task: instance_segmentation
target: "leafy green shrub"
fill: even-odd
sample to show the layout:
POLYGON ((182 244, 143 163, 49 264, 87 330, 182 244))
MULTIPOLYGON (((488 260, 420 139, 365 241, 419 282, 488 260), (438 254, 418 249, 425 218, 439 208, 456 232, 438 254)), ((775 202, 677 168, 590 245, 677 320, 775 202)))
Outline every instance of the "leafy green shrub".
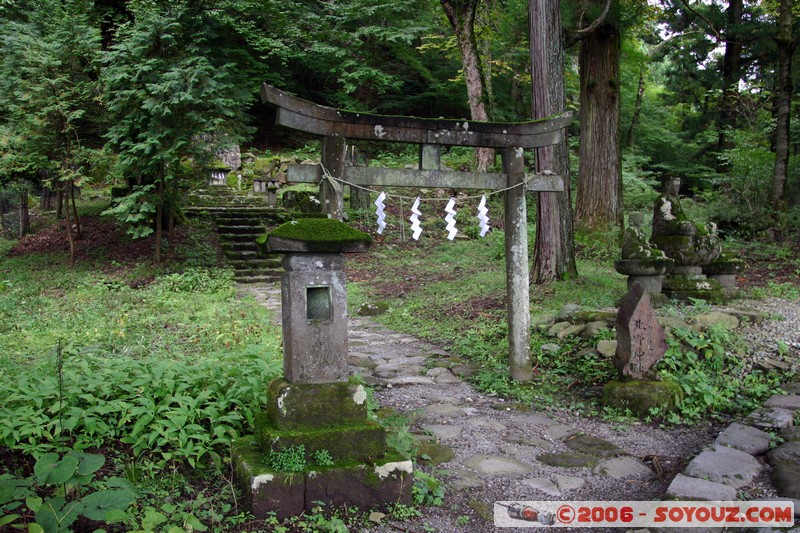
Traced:
POLYGON ((674 330, 674 336, 668 339, 668 350, 656 367, 660 375, 679 383, 684 393, 684 398, 679 408, 679 416, 673 417, 672 421, 699 419, 711 413, 739 413, 757 407, 766 396, 779 390, 780 377, 749 368, 737 354, 744 352, 743 340, 734 333, 722 327, 713 327, 702 333, 686 330, 674 330))
POLYGON ((220 293, 232 293, 233 270, 224 269, 218 269, 210 270, 205 268, 191 267, 181 272, 167 275, 161 278, 159 283, 166 290, 181 293, 205 293, 209 294, 220 293))
POLYGON ((129 444, 135 457, 146 454, 161 465, 176 460, 197 468, 210 462, 221 465, 220 453, 253 421, 254 412, 263 404, 263 388, 268 381, 280 374, 281 363, 277 353, 264 346, 253 346, 244 350, 227 353, 218 353, 198 359, 177 357, 173 360, 109 358, 102 354, 83 353, 73 348, 66 350, 67 357, 63 367, 63 398, 59 397, 59 384, 56 369, 48 362, 33 365, 15 376, 6 387, 4 404, 0 409, 0 440, 8 447, 38 456, 56 449, 56 442, 67 438, 77 450, 112 445, 118 441, 129 444))
POLYGON ((101 488, 93 480, 95 474, 105 464, 105 456, 70 450, 62 456, 57 453, 45 453, 35 462, 33 477, 20 479, 6 474, 0 475, 0 509, 4 514, 0 519, 0 526, 8 526, 20 519, 21 515, 13 512, 21 509, 23 502, 35 517, 35 524, 29 524, 28 531, 52 533, 70 531, 70 527, 81 515, 91 520, 110 523, 126 521, 129 517, 125 510, 142 494, 125 479, 112 477, 100 482, 101 488), (38 494, 45 494, 44 499, 38 494))
POLYGON ((420 470, 414 470, 414 483, 412 487, 412 499, 416 505, 425 506, 442 506, 445 492, 443 483, 433 476, 420 470))

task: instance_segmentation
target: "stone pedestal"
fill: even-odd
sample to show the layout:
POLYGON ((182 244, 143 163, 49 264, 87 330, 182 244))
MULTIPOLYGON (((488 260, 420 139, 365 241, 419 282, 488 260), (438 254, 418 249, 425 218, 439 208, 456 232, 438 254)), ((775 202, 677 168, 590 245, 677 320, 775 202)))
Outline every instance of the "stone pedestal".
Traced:
POLYGON ((282 518, 310 511, 320 501, 332 506, 384 507, 396 503, 409 504, 411 499, 412 462, 387 448, 385 428, 368 418, 366 406, 367 393, 362 386, 348 381, 347 352, 347 302, 343 252, 364 252, 369 244, 369 237, 337 220, 324 218, 309 218, 284 224, 269 234, 265 244, 269 252, 284 253, 282 284, 282 318, 285 377, 268 384, 266 410, 255 417, 255 436, 240 439, 233 444, 232 455, 237 481, 244 491, 247 505, 257 518, 264 518, 272 511, 282 518))
POLYGON ((236 440, 231 448, 237 483, 243 490, 247 506, 257 518, 266 518, 271 511, 281 519, 312 510, 320 500, 331 506, 357 506, 364 509, 385 508, 396 503, 411 504, 412 461, 387 449, 385 429, 367 418, 365 389, 360 385, 346 382, 318 384, 294 384, 280 378, 269 385, 267 410, 255 419, 255 435, 236 440), (269 455, 301 450, 305 467, 296 472, 280 472, 270 466, 269 455), (318 454, 325 452, 333 464, 318 464, 318 454))
POLYGON ((662 289, 663 293, 671 299, 682 301, 688 301, 692 298, 705 300, 714 303, 722 302, 725 298, 722 287, 717 280, 709 279, 703 272, 703 267, 699 266, 676 266, 673 269, 672 273, 665 279, 662 289))
POLYGON ((737 276, 741 271, 745 263, 738 259, 730 259, 724 256, 719 259, 704 267, 703 272, 709 280, 715 280, 721 286, 723 295, 726 299, 731 299, 738 296, 737 281, 737 276))

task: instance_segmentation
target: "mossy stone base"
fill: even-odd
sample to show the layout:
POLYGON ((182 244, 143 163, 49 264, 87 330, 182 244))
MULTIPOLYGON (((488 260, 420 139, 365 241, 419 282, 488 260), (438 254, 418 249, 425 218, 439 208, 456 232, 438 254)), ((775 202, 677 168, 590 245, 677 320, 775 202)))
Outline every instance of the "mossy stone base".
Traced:
POLYGON ((290 383, 284 379, 274 379, 268 386, 267 414, 275 428, 283 430, 311 427, 335 427, 352 423, 362 424, 367 418, 366 399, 366 391, 362 385, 345 382, 310 384, 298 384, 290 383))
POLYGON ((682 390, 678 384, 669 380, 659 381, 632 380, 628 381, 615 380, 605 385, 601 402, 605 405, 622 409, 628 409, 637 416, 644 417, 650 415, 650 408, 656 408, 665 413, 675 411, 683 396, 682 390))
POLYGON ((373 462, 345 464, 303 473, 290 474, 275 472, 263 465, 263 453, 252 437, 245 437, 234 442, 232 446, 232 458, 236 480, 244 492, 245 505, 259 519, 264 519, 273 511, 279 519, 298 515, 305 511, 311 511, 320 500, 333 507, 356 506, 362 509, 385 509, 396 503, 409 505, 411 501, 412 471, 412 462, 397 456, 387 456, 373 462))
POLYGON ((294 429, 278 429, 273 426, 268 416, 263 414, 257 416, 255 422, 256 441, 264 453, 271 451, 279 452, 291 447, 304 446, 306 453, 306 458, 310 460, 313 453, 322 450, 327 450, 335 462, 367 461, 384 455, 386 448, 386 430, 378 424, 365 419, 360 422, 336 427, 310 427, 294 429))
POLYGON ((662 292, 671 299, 682 301, 690 301, 690 299, 697 299, 704 300, 711 303, 721 303, 725 301, 725 297, 723 289, 719 282, 713 279, 709 279, 702 275, 680 275, 672 274, 663 281, 662 292))

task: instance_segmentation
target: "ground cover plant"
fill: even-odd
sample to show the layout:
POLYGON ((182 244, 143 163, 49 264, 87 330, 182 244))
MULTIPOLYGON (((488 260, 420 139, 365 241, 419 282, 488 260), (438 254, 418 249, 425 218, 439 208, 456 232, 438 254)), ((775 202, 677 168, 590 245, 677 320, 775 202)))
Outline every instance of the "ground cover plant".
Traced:
POLYGON ((0 354, 0 378, 5 383, 0 411, 0 459, 5 473, 0 481, 0 509, 6 517, 3 525, 37 523, 47 531, 66 531, 69 524, 77 530, 106 521, 118 530, 218 529, 228 531, 247 518, 237 507, 227 465, 230 440, 250 430, 254 411, 260 409, 265 383, 281 373, 280 337, 267 312, 252 299, 236 298, 230 270, 219 266, 209 226, 191 222, 183 231, 184 241, 172 252, 175 260, 160 267, 124 247, 140 247, 117 234, 118 241, 99 239, 93 243, 100 249, 86 250, 75 268, 68 268, 63 252, 35 253, 62 244, 57 227, 24 242, 2 247, 14 257, 4 257, 0 267, 0 354), (138 495, 113 513, 113 499, 102 513, 86 503, 127 486, 138 495), (103 459, 103 468, 69 470, 77 453, 103 459), (61 467, 55 481, 42 474, 44 460, 61 467), (84 476, 81 487, 64 491, 62 487, 72 474, 84 476))

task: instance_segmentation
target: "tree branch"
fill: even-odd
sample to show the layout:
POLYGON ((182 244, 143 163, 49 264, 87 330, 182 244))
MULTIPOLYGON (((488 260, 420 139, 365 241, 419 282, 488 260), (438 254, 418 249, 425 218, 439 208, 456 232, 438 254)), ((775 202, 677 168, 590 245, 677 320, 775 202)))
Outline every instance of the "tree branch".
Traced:
POLYGON ((714 26, 710 20, 706 17, 694 9, 690 6, 687 0, 682 0, 682 2, 688 10, 696 16, 703 20, 716 37, 717 41, 723 41, 722 37, 719 32, 714 26))
POLYGON ((579 34, 584 33, 589 33, 594 31, 602 24, 603 24, 610 10, 612 0, 606 0, 603 10, 600 16, 591 23, 588 27, 582 29, 578 29, 575 31, 579 34))

